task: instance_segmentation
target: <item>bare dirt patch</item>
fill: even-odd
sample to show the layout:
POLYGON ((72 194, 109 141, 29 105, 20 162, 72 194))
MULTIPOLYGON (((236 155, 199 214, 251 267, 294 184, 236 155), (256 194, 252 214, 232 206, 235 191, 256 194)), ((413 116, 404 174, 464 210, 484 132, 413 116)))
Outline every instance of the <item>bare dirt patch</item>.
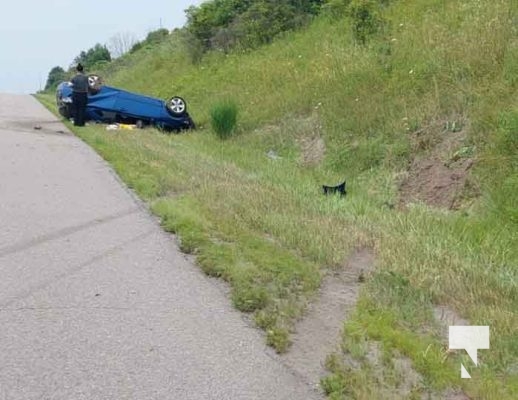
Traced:
MULTIPOLYGON (((449 326, 458 325, 456 326, 471 325, 469 321, 463 318, 454 310, 448 306, 442 305, 434 306, 434 316, 440 330, 440 335, 444 344, 447 345, 449 340, 449 326)), ((449 389, 444 392, 439 394, 430 394, 428 398, 434 400, 471 400, 461 389, 449 389)))
POLYGON ((474 196, 476 191, 475 185, 470 180, 469 172, 474 163, 472 154, 474 149, 467 145, 466 141, 469 124, 467 119, 461 116, 454 116, 450 120, 442 121, 437 121, 414 133, 412 138, 413 150, 416 156, 410 163, 405 179, 400 183, 400 202, 402 206, 415 202, 422 202, 435 207, 454 210, 460 208, 466 196, 474 196))
POLYGON ((294 136, 297 144, 300 150, 300 154, 299 163, 304 166, 314 166, 319 164, 325 157, 326 148, 322 133, 323 128, 317 114, 314 114, 308 117, 299 118, 295 120, 295 129, 294 136))
POLYGON ((471 398, 465 394, 462 390, 457 390, 451 389, 446 391, 440 395, 436 395, 434 398, 432 395, 432 400, 471 400, 471 398))
MULTIPOLYGON (((408 399, 435 400, 471 400, 460 388, 451 388, 438 392, 431 390, 426 384, 426 379, 414 368, 412 360, 397 351, 393 351, 388 359, 384 351, 383 343, 375 341, 369 341, 361 345, 364 349, 361 355, 354 355, 350 352, 346 352, 341 355, 341 360, 346 370, 354 374, 360 371, 367 375, 366 382, 375 382, 375 390, 369 394, 370 398, 389 400, 408 399)), ((447 306, 436 306, 433 311, 442 338, 446 346, 448 342, 448 326, 453 325, 469 325, 469 321, 462 318, 452 309, 447 306)))
POLYGON ((410 166, 409 175, 400 188, 401 197, 404 204, 415 202, 423 202, 431 206, 448 209, 458 209, 462 203, 462 193, 466 186, 469 170, 473 164, 471 159, 464 160, 453 166, 447 166, 441 160, 425 159, 420 160, 414 160, 410 166))
MULTIPOLYGON (((422 400, 471 400, 461 389, 450 388, 441 392, 433 392, 426 388, 425 380, 421 374, 414 369, 411 359, 400 354, 395 353, 389 362, 382 360, 383 352, 381 343, 377 342, 369 342, 364 362, 368 363, 370 373, 374 375, 375 379, 379 386, 378 398, 389 400, 410 399, 419 398, 422 400)), ((352 358, 346 362, 350 367, 358 369, 360 365, 352 366, 350 362, 352 358)))
POLYGON ((277 125, 265 125, 255 131, 256 133, 261 134, 270 138, 270 147, 266 154, 271 159, 275 160, 282 157, 281 155, 286 148, 294 146, 298 149, 299 154, 298 161, 299 165, 304 166, 315 166, 321 163, 325 156, 326 150, 326 146, 323 137, 323 126, 318 116, 315 112, 314 114, 301 116, 294 116, 285 119, 277 125))
POLYGON ((398 354, 393 357, 388 364, 382 360, 383 354, 382 344, 378 342, 369 342, 367 351, 364 362, 368 363, 371 373, 375 375, 376 381, 380 383, 379 394, 384 399, 406 399, 412 392, 416 390, 420 391, 423 386, 423 377, 413 368, 412 361, 407 357, 398 354))
POLYGON ((325 155, 326 146, 324 141, 321 137, 317 136, 309 136, 305 137, 301 137, 298 141, 301 149, 300 163, 309 166, 314 165, 318 165, 323 159, 325 155))
POLYGON ((361 249, 354 252, 341 270, 330 272, 324 280, 317 300, 310 305, 305 318, 297 323, 293 337, 293 343, 288 353, 282 356, 285 363, 314 386, 319 386, 320 379, 326 375, 324 364, 326 357, 330 354, 339 350, 340 337, 344 321, 353 309, 358 299, 361 283, 366 275, 374 268, 374 256, 369 250, 361 249))
POLYGON ((446 345, 448 342, 449 330, 449 326, 458 325, 456 326, 470 325, 469 321, 463 318, 451 308, 447 306, 436 306, 434 309, 434 316, 439 326, 440 330, 440 334, 443 341, 446 345))

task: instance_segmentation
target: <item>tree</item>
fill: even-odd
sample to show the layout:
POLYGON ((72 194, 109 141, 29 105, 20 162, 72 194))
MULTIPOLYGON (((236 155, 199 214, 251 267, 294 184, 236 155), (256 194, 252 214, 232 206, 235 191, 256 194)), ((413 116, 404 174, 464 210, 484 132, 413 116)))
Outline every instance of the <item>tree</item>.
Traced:
MULTIPOLYGON (((300 4, 296 5, 290 4, 294 1, 285 0, 283 1, 264 0, 256 2, 238 17, 236 19, 234 23, 243 35, 239 40, 240 44, 246 48, 253 48, 270 42, 274 38, 282 32, 295 29, 304 25, 310 17, 309 12, 304 12, 305 9, 300 4)), ((297 3, 302 3, 302 0, 297 3)))
POLYGON ((166 39, 169 35, 170 34, 169 30, 165 28, 162 28, 149 32, 144 42, 148 44, 156 44, 161 42, 166 39))
POLYGON ((109 62, 111 61, 111 56, 110 52, 107 47, 98 43, 87 51, 83 51, 74 59, 74 63, 77 64, 81 63, 87 70, 91 68, 98 63, 109 62))
POLYGON ((186 28, 197 41, 203 45, 205 50, 216 49, 227 51, 238 45, 244 48, 254 47, 269 42, 280 33, 297 28, 305 24, 311 17, 319 12, 325 0, 211 0, 203 3, 199 6, 191 6, 186 11, 187 21, 186 28))
POLYGON ((165 40, 170 34, 169 30, 165 28, 162 28, 149 32, 146 37, 143 41, 137 41, 133 44, 129 50, 130 53, 133 53, 141 49, 141 48, 155 45, 165 40))
POLYGON ((187 28, 191 34, 199 40, 207 50, 211 47, 211 40, 218 29, 228 27, 237 16, 247 10, 253 2, 252 0, 215 0, 202 3, 199 7, 192 6, 185 10, 187 18, 187 28))
POLYGON ((60 82, 65 80, 67 79, 67 75, 63 68, 59 66, 55 66, 55 67, 51 69, 48 75, 48 78, 45 87, 45 91, 50 90, 55 88, 60 82))
POLYGON ((373 35, 381 29, 383 22, 379 14, 380 4, 379 0, 377 2, 373 0, 353 0, 348 7, 349 14, 352 21, 353 33, 355 40, 360 44, 365 45, 369 36, 373 35))
POLYGON ((111 37, 108 43, 108 48, 112 57, 117 58, 129 52, 137 42, 137 41, 133 33, 127 32, 121 32, 111 37))

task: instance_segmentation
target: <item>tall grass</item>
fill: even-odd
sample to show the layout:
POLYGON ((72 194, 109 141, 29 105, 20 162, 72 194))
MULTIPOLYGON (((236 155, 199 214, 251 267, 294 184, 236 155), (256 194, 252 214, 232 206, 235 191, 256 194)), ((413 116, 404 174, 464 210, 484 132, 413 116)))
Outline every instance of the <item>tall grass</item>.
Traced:
POLYGON ((220 139, 225 139, 230 137, 235 131, 237 122, 238 110, 237 104, 231 100, 226 99, 213 105, 210 112, 212 129, 220 139))

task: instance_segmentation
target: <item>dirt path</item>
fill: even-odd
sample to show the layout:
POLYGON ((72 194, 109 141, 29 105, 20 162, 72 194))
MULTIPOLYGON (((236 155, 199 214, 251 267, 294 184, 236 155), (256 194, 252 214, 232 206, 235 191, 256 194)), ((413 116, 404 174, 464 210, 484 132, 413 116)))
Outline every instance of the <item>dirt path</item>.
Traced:
POLYGON ((306 316, 297 324, 293 338, 293 344, 290 350, 283 358, 285 363, 314 387, 318 387, 320 379, 326 375, 324 363, 327 356, 336 351, 341 341, 340 337, 344 321, 355 306, 357 301, 364 274, 372 270, 374 262, 374 256, 370 251, 363 249, 354 252, 341 270, 334 271, 325 278, 318 297, 311 306, 306 316))

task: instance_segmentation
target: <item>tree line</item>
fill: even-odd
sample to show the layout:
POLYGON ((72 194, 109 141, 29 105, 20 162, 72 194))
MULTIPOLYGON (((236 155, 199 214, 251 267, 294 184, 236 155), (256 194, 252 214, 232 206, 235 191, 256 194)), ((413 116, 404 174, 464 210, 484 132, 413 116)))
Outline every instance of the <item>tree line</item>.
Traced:
POLYGON ((191 6, 186 10, 187 22, 185 29, 198 43, 204 51, 211 50, 229 51, 235 48, 246 49, 254 48, 270 42, 277 36, 283 32, 296 29, 306 25, 314 15, 319 13, 324 0, 213 0, 203 3, 199 6, 191 6))
POLYGON ((114 59, 128 53, 133 53, 147 46, 151 46, 160 42, 166 38, 170 33, 167 29, 160 29, 149 32, 145 39, 141 41, 136 41, 132 35, 128 33, 121 33, 111 38, 108 45, 96 44, 91 48, 85 51, 81 51, 79 55, 75 57, 71 65, 66 70, 60 66, 56 66, 51 69, 48 75, 44 91, 54 90, 60 82, 68 80, 74 74, 75 66, 80 63, 83 65, 86 70, 94 70, 100 67, 104 64, 109 63, 114 59))

